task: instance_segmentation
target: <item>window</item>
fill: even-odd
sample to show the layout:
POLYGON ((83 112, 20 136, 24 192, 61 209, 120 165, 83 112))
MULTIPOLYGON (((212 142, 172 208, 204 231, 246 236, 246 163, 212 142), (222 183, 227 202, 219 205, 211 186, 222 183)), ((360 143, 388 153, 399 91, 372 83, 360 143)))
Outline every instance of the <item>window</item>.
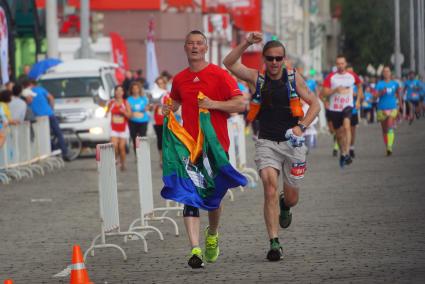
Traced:
POLYGON ((92 97, 98 95, 98 89, 103 85, 99 77, 78 77, 74 78, 47 79, 39 81, 41 82, 39 83, 45 88, 56 98, 62 98, 85 97, 92 97))

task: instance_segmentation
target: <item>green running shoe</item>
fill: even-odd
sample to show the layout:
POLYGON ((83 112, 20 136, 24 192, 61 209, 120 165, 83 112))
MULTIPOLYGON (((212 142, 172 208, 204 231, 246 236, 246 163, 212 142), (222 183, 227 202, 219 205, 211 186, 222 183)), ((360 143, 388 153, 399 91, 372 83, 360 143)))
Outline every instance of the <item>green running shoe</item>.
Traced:
POLYGON ((205 231, 205 251, 204 255, 207 262, 212 263, 216 262, 220 252, 218 244, 219 238, 218 232, 216 235, 210 235, 209 232, 209 227, 207 227, 205 231))
POLYGON ((197 247, 196 247, 191 250, 191 256, 188 262, 188 265, 194 269, 203 268, 204 268, 204 264, 203 259, 202 252, 201 248, 197 247))
POLYGON ((270 249, 267 254, 267 259, 270 261, 278 261, 282 259, 283 259, 283 250, 279 242, 274 240, 272 240, 270 245, 270 249))
POLYGON ((292 221, 292 215, 290 212, 290 208, 286 206, 285 205, 284 200, 284 196, 282 192, 279 197, 280 214, 279 217, 279 223, 282 229, 283 228, 288 228, 290 225, 292 221))

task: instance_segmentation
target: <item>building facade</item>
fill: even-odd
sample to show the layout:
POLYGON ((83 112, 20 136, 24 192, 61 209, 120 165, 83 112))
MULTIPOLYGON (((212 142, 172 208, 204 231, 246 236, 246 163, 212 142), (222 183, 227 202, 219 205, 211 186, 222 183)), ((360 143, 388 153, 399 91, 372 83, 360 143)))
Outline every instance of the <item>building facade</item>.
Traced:
POLYGON ((288 55, 296 66, 303 67, 306 75, 312 70, 318 73, 328 70, 332 67, 337 51, 337 42, 336 38, 339 32, 336 26, 337 23, 331 18, 331 11, 330 0, 263 0, 263 16, 262 27, 267 39, 277 38, 283 42, 286 47, 288 55))

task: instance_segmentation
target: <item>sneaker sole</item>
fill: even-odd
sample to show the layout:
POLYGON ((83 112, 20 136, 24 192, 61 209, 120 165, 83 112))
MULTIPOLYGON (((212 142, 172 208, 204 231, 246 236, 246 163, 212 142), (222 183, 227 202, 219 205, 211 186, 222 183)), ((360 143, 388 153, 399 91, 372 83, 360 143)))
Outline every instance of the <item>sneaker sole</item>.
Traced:
POLYGON ((288 216, 288 218, 285 218, 281 217, 282 215, 279 216, 279 224, 281 228, 285 229, 289 227, 291 225, 292 221, 292 214, 291 212, 288 216))
POLYGON ((273 262, 282 260, 283 258, 283 257, 282 253, 278 250, 270 250, 267 255, 267 258, 268 260, 273 262))
POLYGON ((198 256, 194 255, 189 259, 188 264, 192 269, 195 269, 204 268, 204 263, 198 256))

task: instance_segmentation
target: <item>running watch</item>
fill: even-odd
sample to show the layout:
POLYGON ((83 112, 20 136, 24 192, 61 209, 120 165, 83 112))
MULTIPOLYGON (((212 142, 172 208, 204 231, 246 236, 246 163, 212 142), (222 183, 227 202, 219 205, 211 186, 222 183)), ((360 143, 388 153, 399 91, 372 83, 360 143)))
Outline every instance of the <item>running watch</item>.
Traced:
POLYGON ((300 123, 297 124, 297 125, 301 130, 303 133, 306 131, 307 127, 304 125, 300 123))

